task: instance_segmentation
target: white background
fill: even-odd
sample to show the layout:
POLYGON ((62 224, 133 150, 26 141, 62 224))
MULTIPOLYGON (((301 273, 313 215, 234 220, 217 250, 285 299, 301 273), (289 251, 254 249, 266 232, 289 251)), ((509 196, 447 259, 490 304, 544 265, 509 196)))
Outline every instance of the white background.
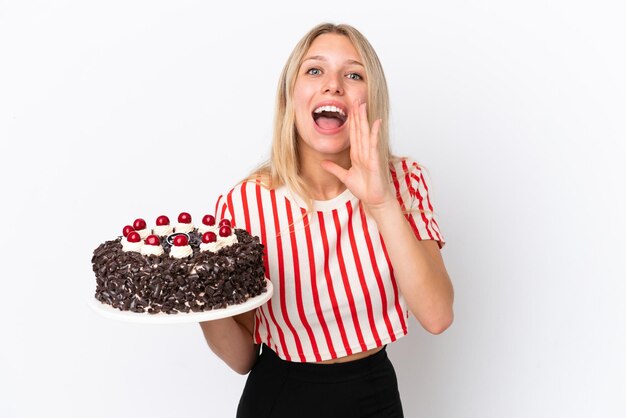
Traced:
POLYGON ((95 286, 90 260, 94 247, 120 233, 122 226, 140 216, 150 220, 162 213, 175 217, 182 209, 199 216, 213 209, 214 200, 268 156, 276 81, 292 47, 309 28, 323 21, 351 23, 365 34, 379 53, 391 91, 394 153, 413 156, 430 170, 432 197, 447 244, 442 253, 455 287, 455 322, 444 334, 433 337, 412 321, 409 335, 388 348, 397 370, 406 417, 626 417, 626 302, 624 165, 626 100, 623 8, 618 1, 462 1, 420 2, 404 10, 390 2, 256 2, 252 4, 197 1, 0 1, 0 110, 2 223, 0 297, 0 417, 111 417, 233 417, 245 378, 232 372, 209 351, 197 324, 154 326, 121 323, 97 316, 85 305, 95 286))

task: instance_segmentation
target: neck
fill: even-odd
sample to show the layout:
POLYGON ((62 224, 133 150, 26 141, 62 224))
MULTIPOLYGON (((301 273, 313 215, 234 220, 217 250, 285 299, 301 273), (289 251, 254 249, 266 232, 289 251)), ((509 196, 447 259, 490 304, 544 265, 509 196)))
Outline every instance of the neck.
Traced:
POLYGON ((345 191, 346 187, 337 177, 323 169, 320 164, 323 160, 332 161, 344 168, 348 169, 351 165, 349 157, 349 149, 345 154, 337 155, 301 155, 300 162, 300 175, 304 180, 312 199, 317 200, 328 200, 333 198, 345 191))

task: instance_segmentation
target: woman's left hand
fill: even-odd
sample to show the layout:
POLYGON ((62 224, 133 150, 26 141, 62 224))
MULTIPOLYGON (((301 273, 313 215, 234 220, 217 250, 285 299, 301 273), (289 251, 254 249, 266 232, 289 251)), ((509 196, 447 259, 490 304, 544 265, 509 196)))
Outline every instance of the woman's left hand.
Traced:
POLYGON ((361 103, 357 101, 352 108, 348 119, 350 135, 350 153, 351 165, 350 169, 345 169, 333 162, 327 160, 322 162, 322 167, 334 175, 368 208, 375 209, 395 200, 392 189, 388 181, 388 168, 381 158, 378 148, 378 138, 381 122, 380 118, 374 122, 370 128, 367 116, 366 103, 361 103))

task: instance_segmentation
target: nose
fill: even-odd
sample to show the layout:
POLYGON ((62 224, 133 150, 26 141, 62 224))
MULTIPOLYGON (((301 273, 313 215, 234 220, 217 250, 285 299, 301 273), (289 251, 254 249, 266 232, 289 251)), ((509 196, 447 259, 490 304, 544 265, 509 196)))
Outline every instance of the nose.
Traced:
POLYGON ((341 75, 337 74, 329 74, 327 77, 323 86, 323 93, 329 93, 335 95, 343 95, 343 79, 341 75))

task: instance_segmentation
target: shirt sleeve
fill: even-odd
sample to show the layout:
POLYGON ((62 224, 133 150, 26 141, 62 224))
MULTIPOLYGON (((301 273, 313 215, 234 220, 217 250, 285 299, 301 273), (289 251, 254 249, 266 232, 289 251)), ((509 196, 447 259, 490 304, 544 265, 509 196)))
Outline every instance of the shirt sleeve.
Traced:
POLYGON ((231 205, 229 205, 229 199, 230 193, 226 194, 223 194, 219 196, 216 202, 215 207, 215 217, 218 222, 223 219, 230 219, 235 227, 233 213, 231 205))
POLYGON ((251 233, 250 226, 250 214, 247 209, 250 206, 251 182, 244 181, 237 184, 229 191, 219 196, 215 204, 215 217, 217 221, 224 219, 229 219, 233 227, 244 229, 251 233))
POLYGON ((445 239, 442 235, 432 201, 431 190, 429 186, 430 180, 425 169, 415 162, 407 159, 403 159, 395 171, 394 180, 396 187, 398 198, 407 219, 416 237, 420 240, 436 240, 440 249, 445 245, 445 239))

